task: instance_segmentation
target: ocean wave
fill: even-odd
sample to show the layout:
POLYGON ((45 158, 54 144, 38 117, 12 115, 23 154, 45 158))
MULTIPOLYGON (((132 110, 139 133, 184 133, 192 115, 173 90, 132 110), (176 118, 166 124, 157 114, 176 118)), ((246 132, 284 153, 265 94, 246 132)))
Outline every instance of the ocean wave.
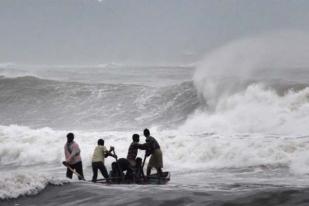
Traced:
MULTIPOLYGON (((309 147, 307 143, 309 141, 309 137, 271 135, 259 134, 237 134, 231 135, 214 133, 204 134, 195 134, 186 130, 161 130, 157 128, 150 128, 152 134, 159 142, 164 155, 164 164, 166 169, 178 171, 191 170, 227 168, 238 168, 259 167, 269 169, 285 167, 292 173, 301 175, 309 173, 309 164, 305 157, 308 156, 309 147)), ((66 133, 69 131, 54 130, 49 128, 33 129, 16 125, 0 127, 0 164, 4 167, 12 167, 44 165, 49 165, 60 166, 64 159, 63 148, 66 141, 66 133)), ((92 153, 98 138, 105 138, 106 147, 115 146, 118 157, 126 157, 132 134, 143 132, 136 130, 129 131, 106 131, 102 132, 74 131, 76 141, 80 146, 84 167, 90 167, 92 153)), ((110 165, 113 160, 109 157, 106 161, 107 168, 110 169, 110 165)), ((143 158, 144 152, 139 152, 139 156, 143 158)), ((141 144, 145 141, 141 135, 141 144)))
POLYGON ((124 84, 137 84, 157 86, 168 85, 181 82, 181 81, 190 80, 190 78, 194 69, 193 65, 133 65, 114 63, 94 65, 21 65, 8 63, 0 64, 0 76, 11 78, 17 77, 32 76, 40 78, 59 81, 87 83, 101 83, 124 84))
POLYGON ((274 83, 278 86, 282 88, 292 89, 293 85, 302 84, 308 85, 309 67, 309 61, 305 54, 308 53, 308 47, 309 39, 307 33, 295 31, 278 32, 270 33, 254 37, 236 40, 215 50, 207 55, 198 65, 193 78, 194 82, 199 94, 207 101, 209 106, 215 107, 220 98, 231 95, 243 90, 249 85, 253 83, 261 83, 272 86, 274 83))
MULTIPOLYGON (((61 166, 61 162, 65 160, 63 149, 66 142, 66 134, 70 131, 66 130, 57 130, 49 128, 45 128, 33 129, 28 127, 15 125, 11 125, 9 126, 0 126, 0 164, 4 167, 32 166, 41 165, 46 165, 61 166)), ((122 157, 126 156, 128 147, 132 139, 131 135, 139 131, 107 131, 101 132, 74 130, 76 142, 80 145, 82 158, 85 166, 91 166, 91 159, 93 150, 96 145, 99 138, 104 138, 107 147, 115 145, 117 153, 122 157)))
POLYGON ((211 169, 234 168, 260 168, 270 170, 280 168, 285 168, 293 174, 300 174, 298 175, 308 174, 309 168, 309 164, 305 157, 308 155, 308 146, 309 136, 300 137, 296 136, 273 135, 260 133, 232 134, 223 130, 221 133, 213 133, 205 134, 189 131, 186 129, 182 128, 174 131, 163 131, 157 134, 164 152, 165 159, 170 167, 189 169, 199 169, 206 170, 211 169))
POLYGON ((182 129, 197 133, 210 132, 217 132, 230 134, 237 133, 258 133, 301 136, 308 134, 307 129, 309 122, 308 114, 309 110, 309 87, 296 91, 290 90, 281 96, 273 89, 261 84, 254 84, 249 86, 243 91, 228 96, 222 97, 218 100, 214 110, 200 109, 196 110, 195 113, 190 116, 182 126, 182 129))
POLYGON ((43 190, 49 185, 61 185, 69 181, 66 181, 68 180, 54 178, 49 175, 40 175, 32 173, 21 172, 7 173, 2 172, 1 174, 0 185, 0 200, 16 198, 26 195, 35 195, 42 191, 43 190))
POLYGON ((249 82, 240 86, 232 92, 223 92, 218 88, 214 90, 215 97, 208 91, 214 89, 210 82, 204 81, 204 90, 196 89, 191 81, 164 87, 153 87, 140 85, 114 84, 87 84, 75 82, 64 82, 40 79, 30 76, 26 77, 0 79, 0 112, 2 125, 19 124, 38 128, 47 127, 62 129, 90 129, 101 130, 134 129, 153 126, 158 126, 164 128, 175 128, 179 127, 195 133, 220 132, 224 131, 232 133, 268 133, 302 135, 306 134, 306 126, 309 121, 308 117, 308 84, 274 81, 269 83, 249 82), (202 95, 207 92, 207 96, 202 95))
POLYGON ((196 88, 198 97, 202 103, 200 107, 192 114, 188 117, 186 123, 182 126, 190 131, 201 132, 224 132, 232 134, 235 133, 263 133, 267 134, 272 133, 284 135, 302 135, 307 134, 306 126, 309 122, 308 114, 309 98, 309 84, 308 80, 309 74, 309 63, 308 59, 305 55, 308 51, 308 47, 304 46, 309 43, 309 39, 307 34, 302 32, 288 31, 261 35, 256 37, 242 39, 234 41, 215 50, 209 54, 199 63, 193 78, 193 82, 196 88))
POLYGON ((4 78, 0 79, 0 92, 1 124, 21 124, 30 126, 41 127, 47 126, 57 128, 99 128, 103 129, 120 128, 126 128, 146 126, 157 124, 172 126, 179 122, 184 120, 188 114, 195 110, 199 103, 192 82, 185 82, 175 85, 163 87, 153 87, 140 85, 122 84, 89 84, 74 82, 64 82, 40 79, 32 76, 24 76, 26 77, 8 78, 4 78))

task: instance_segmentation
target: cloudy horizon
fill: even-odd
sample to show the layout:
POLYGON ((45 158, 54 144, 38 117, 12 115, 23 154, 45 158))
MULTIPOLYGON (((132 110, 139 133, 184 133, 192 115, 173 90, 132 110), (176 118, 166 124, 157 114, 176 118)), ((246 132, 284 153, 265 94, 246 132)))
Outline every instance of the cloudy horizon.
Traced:
POLYGON ((20 64, 75 64, 92 65, 112 62, 137 63, 154 63, 159 64, 188 63, 197 61, 203 56, 214 49, 224 45, 231 41, 274 31, 291 30, 307 32, 309 27, 307 23, 309 19, 309 2, 304 0, 294 1, 285 0, 281 1, 252 1, 237 0, 225 1, 205 1, 199 0, 195 1, 177 0, 138 1, 108 0, 101 1, 93 0, 47 0, 43 1, 35 0, 22 1, 18 0, 1 0, 0 5, 0 26, 1 30, 0 45, 0 62, 12 62, 20 64))

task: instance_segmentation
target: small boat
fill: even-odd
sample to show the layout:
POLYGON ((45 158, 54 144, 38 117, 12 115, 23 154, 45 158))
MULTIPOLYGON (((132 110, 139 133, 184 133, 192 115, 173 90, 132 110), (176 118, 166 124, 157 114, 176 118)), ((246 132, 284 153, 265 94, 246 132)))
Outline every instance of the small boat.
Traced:
MULTIPOLYGON (((161 176, 160 177, 157 173, 148 176, 144 176, 144 173, 138 177, 127 178, 123 173, 122 176, 123 177, 112 177, 105 179, 99 179, 94 183, 111 184, 167 184, 170 180, 171 177, 170 172, 163 172, 161 176)), ((78 173, 72 168, 64 161, 63 160, 62 164, 66 167, 79 177, 80 179, 85 180, 83 176, 82 176, 78 173)), ((86 181, 89 182, 93 182, 91 181, 86 181)))
POLYGON ((145 184, 167 184, 170 180, 170 172, 163 172, 161 177, 158 176, 158 174, 153 174, 147 177, 147 180, 145 184))
POLYGON ((136 179, 127 179, 119 177, 115 177, 106 179, 99 179, 95 182, 97 183, 108 184, 167 184, 170 180, 171 177, 170 172, 164 172, 163 171, 162 176, 159 177, 158 174, 154 174, 136 179))

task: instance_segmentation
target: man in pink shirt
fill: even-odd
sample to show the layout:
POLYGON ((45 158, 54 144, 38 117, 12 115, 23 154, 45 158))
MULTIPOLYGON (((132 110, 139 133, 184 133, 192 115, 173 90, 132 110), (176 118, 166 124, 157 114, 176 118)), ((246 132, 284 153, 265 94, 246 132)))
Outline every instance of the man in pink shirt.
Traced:
MULTIPOLYGON (((74 134, 72 133, 68 133, 67 136, 67 142, 64 147, 64 150, 66 161, 67 164, 81 176, 78 176, 79 180, 80 180, 84 179, 82 163, 80 154, 80 150, 79 146, 74 140, 74 134)), ((66 173, 66 177, 72 179, 73 172, 68 168, 66 173)))

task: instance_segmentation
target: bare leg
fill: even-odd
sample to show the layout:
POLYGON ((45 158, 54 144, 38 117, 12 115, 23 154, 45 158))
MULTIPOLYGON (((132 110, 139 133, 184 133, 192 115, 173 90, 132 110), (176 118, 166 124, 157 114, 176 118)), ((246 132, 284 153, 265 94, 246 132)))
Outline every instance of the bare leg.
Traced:
POLYGON ((148 177, 151 173, 151 170, 152 168, 148 166, 147 169, 147 175, 148 177))
POLYGON ((162 177, 163 174, 161 173, 163 173, 161 168, 156 168, 158 176, 161 177, 162 177))

